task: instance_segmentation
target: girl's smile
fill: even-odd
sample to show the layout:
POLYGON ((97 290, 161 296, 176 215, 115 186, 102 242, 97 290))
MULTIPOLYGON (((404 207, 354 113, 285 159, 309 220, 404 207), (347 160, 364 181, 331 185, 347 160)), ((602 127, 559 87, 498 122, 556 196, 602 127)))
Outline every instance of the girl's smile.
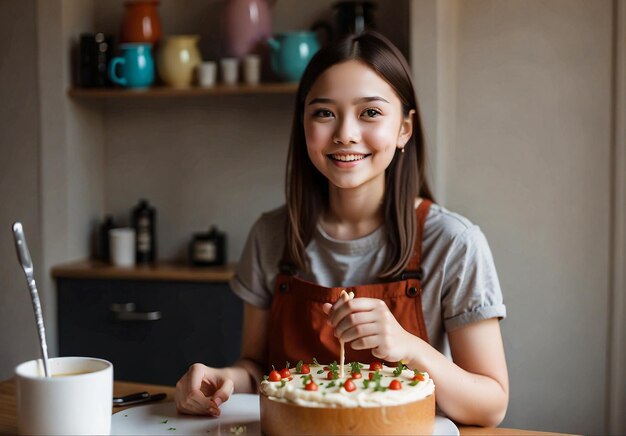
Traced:
POLYGON ((337 153, 328 154, 327 157, 334 162, 335 165, 340 168, 351 168, 359 164, 363 160, 371 156, 371 153, 366 153, 362 154, 358 153, 342 153, 337 153))

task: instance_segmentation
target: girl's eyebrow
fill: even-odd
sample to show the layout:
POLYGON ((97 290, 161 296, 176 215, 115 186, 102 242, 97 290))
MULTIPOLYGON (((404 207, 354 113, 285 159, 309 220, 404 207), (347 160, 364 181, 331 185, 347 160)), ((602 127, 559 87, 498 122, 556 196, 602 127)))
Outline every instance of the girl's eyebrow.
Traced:
MULTIPOLYGON (((387 100, 379 96, 372 96, 370 97, 362 97, 354 100, 353 102, 354 104, 365 103, 374 101, 378 101, 390 104, 387 100)), ((334 104, 335 102, 333 99, 320 97, 319 98, 315 98, 310 101, 307 105, 318 104, 334 104)))

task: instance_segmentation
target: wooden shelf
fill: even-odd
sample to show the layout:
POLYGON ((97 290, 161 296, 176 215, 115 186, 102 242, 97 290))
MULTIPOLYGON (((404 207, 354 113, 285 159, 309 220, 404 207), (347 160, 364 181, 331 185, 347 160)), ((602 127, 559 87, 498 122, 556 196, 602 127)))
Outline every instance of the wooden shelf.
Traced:
POLYGON ((217 95, 239 95, 262 94, 296 94, 298 83, 263 83, 258 85, 235 85, 231 86, 219 85, 209 88, 194 87, 181 89, 162 86, 153 87, 146 89, 139 90, 118 88, 85 88, 73 87, 67 90, 67 95, 73 98, 98 99, 140 99, 170 97, 203 97, 217 95))
POLYGON ((92 279, 142 280, 175 281, 214 282, 228 282, 234 274, 235 264, 218 267, 197 267, 181 264, 161 262, 154 265, 147 266, 119 267, 98 261, 86 260, 56 266, 52 268, 51 275, 55 278, 92 279))

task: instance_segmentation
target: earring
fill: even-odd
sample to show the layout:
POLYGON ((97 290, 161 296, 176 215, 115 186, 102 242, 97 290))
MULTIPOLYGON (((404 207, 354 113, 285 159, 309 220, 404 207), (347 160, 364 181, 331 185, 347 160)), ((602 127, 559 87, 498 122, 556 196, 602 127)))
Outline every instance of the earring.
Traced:
POLYGON ((405 152, 405 148, 403 146, 401 149, 401 153, 404 153, 405 152))

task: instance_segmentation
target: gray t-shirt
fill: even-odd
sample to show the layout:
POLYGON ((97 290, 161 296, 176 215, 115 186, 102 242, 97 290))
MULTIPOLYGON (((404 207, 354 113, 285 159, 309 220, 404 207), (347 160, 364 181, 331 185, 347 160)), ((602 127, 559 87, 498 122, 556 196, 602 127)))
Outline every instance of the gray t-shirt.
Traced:
MULTIPOLYGON (((424 316, 431 345, 441 352, 449 356, 446 332, 454 330, 476 321, 492 318, 505 318, 506 311, 492 255, 485 237, 480 228, 465 218, 433 203, 427 217, 424 229, 422 252, 422 268, 424 272, 422 302, 424 316)), ((305 280, 327 287, 346 287, 380 282, 377 276, 382 270, 386 247, 382 227, 359 239, 347 241, 336 240, 328 236, 318 225, 306 250, 310 260, 311 272, 299 275, 305 280)), ((262 309, 270 309, 275 281, 285 242, 287 217, 285 206, 262 215, 252 227, 234 277, 230 281, 231 288, 243 300, 262 309)))

